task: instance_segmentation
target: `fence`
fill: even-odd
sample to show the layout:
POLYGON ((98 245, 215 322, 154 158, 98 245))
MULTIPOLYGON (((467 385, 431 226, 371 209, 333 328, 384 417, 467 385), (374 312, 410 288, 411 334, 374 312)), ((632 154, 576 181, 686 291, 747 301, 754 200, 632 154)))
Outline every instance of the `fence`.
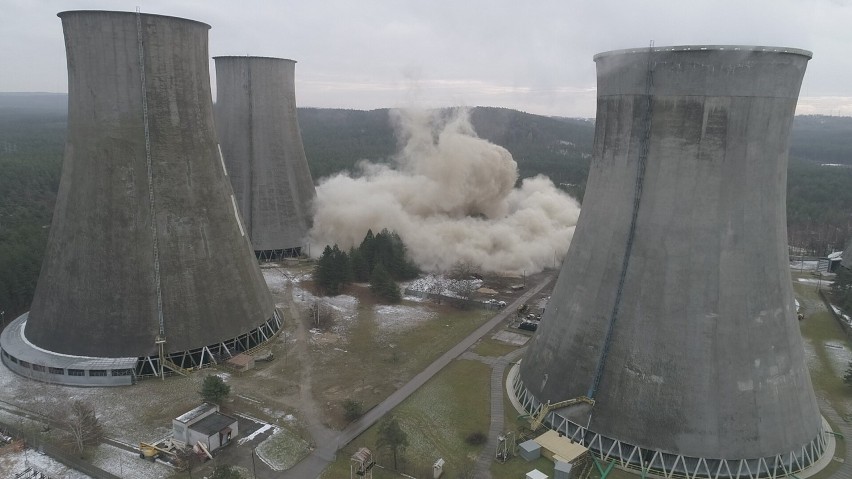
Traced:
POLYGON ((58 462, 68 467, 83 473, 95 479, 121 479, 121 478, 82 460, 72 454, 69 454, 61 448, 46 442, 40 442, 33 438, 27 436, 24 432, 12 426, 5 423, 0 423, 0 429, 5 430, 8 435, 18 438, 24 438, 32 448, 42 452, 58 462))

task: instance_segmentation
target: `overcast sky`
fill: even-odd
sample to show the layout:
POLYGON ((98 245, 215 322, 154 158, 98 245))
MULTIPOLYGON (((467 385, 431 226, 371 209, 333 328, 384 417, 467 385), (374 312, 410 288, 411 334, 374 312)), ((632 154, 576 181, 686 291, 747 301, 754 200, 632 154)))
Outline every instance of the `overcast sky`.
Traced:
POLYGON ((523 2, 509 0, 349 1, 97 0, 0 0, 0 91, 67 91, 66 63, 59 11, 81 9, 123 10, 179 16, 209 23, 210 55, 256 55, 296 59, 296 94, 298 106, 365 109, 408 106, 500 106, 545 115, 593 117, 595 113, 595 70, 592 55, 603 51, 648 46, 653 39, 656 46, 695 44, 731 44, 784 46, 811 50, 814 54, 804 79, 797 114, 852 115, 852 0, 749 0, 702 2, 683 0, 614 1, 610 0, 547 0, 523 2))

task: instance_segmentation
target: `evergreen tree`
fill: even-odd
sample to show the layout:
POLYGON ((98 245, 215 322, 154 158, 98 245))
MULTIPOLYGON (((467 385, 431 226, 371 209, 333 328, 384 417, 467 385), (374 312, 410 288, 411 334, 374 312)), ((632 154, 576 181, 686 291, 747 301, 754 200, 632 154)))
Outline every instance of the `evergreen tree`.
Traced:
POLYGON ((397 303, 401 301, 401 293, 398 286, 382 263, 378 263, 374 269, 370 281, 370 289, 374 294, 390 303, 397 303))
POLYGON ((365 260, 368 268, 368 271, 372 271, 375 266, 374 254, 375 244, 374 246, 375 240, 374 234, 370 228, 361 243, 358 249, 359 249, 365 260))
POLYGON ((352 247, 349 252, 349 262, 352 280, 358 282, 368 282, 370 278, 370 270, 363 253, 358 248, 352 247))
POLYGON ((398 457, 402 455, 409 444, 407 435, 401 428, 397 419, 392 416, 390 416, 379 425, 377 442, 378 448, 387 448, 391 450, 394 462, 394 469, 398 470, 398 457))
POLYGON ((211 375, 203 379, 202 387, 199 393, 204 401, 219 404, 230 394, 231 387, 223 381, 219 376, 211 375))
POLYGON ((390 244, 391 246, 393 267, 391 273, 394 278, 401 280, 407 280, 416 278, 420 273, 419 269, 407 256, 407 248, 398 234, 394 232, 390 232, 390 244))
POLYGON ((333 287, 333 249, 327 244, 314 269, 314 280, 321 289, 327 292, 333 287))
POLYGON ((347 283, 348 284, 351 280, 351 271, 349 258, 346 252, 340 250, 336 244, 332 247, 332 258, 333 270, 332 268, 333 286, 334 294, 340 294, 347 283))
POLYGON ((348 255, 344 252, 335 244, 334 246, 326 246, 314 270, 314 279, 318 286, 327 294, 334 296, 342 293, 344 286, 351 281, 351 275, 348 255))

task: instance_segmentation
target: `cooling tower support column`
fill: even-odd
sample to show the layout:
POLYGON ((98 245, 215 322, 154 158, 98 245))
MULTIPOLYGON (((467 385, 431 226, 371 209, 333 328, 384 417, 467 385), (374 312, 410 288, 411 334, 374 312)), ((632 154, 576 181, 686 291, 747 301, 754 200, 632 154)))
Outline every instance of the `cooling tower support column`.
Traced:
POLYGON ((68 132, 61 180, 42 268, 30 312, 17 319, 0 336, 3 363, 17 373, 44 381, 75 385, 131 384, 134 377, 164 375, 167 369, 182 372, 261 345, 277 334, 282 324, 241 224, 218 147, 213 117, 206 24, 180 18, 128 12, 76 11, 60 13, 67 51, 69 86, 68 132))
POLYGON ((597 55, 598 103, 594 152, 581 217, 543 320, 512 382, 513 391, 526 411, 620 467, 664 475, 710 478, 779 477, 799 472, 817 463, 831 442, 812 390, 793 300, 786 241, 786 167, 790 128, 809 52, 782 48, 722 46, 685 46, 616 51, 597 55), (587 395, 595 401, 566 401, 587 395), (568 405, 546 411, 549 404, 568 405))
POLYGON ((297 117, 294 76, 296 61, 277 58, 259 57, 223 56, 215 58, 217 83, 216 122, 227 172, 236 196, 240 211, 256 255, 260 260, 271 260, 286 256, 298 256, 312 224, 311 204, 316 194, 303 146, 297 117))

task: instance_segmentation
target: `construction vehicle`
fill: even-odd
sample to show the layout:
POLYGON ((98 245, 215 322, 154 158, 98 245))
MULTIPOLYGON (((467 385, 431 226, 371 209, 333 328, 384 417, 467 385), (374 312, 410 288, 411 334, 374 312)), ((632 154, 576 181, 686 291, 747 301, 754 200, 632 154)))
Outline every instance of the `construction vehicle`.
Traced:
POLYGON ((148 460, 154 462, 156 458, 163 454, 174 456, 174 452, 164 448, 158 447, 157 445, 141 442, 140 441, 139 452, 140 450, 139 457, 148 460))
POLYGON ((581 403, 586 403, 593 407, 595 403, 594 399, 585 396, 581 396, 576 398, 557 402, 552 404, 549 401, 541 406, 535 415, 531 416, 530 427, 532 431, 538 430, 542 425, 548 413, 553 410, 559 409, 581 403))

